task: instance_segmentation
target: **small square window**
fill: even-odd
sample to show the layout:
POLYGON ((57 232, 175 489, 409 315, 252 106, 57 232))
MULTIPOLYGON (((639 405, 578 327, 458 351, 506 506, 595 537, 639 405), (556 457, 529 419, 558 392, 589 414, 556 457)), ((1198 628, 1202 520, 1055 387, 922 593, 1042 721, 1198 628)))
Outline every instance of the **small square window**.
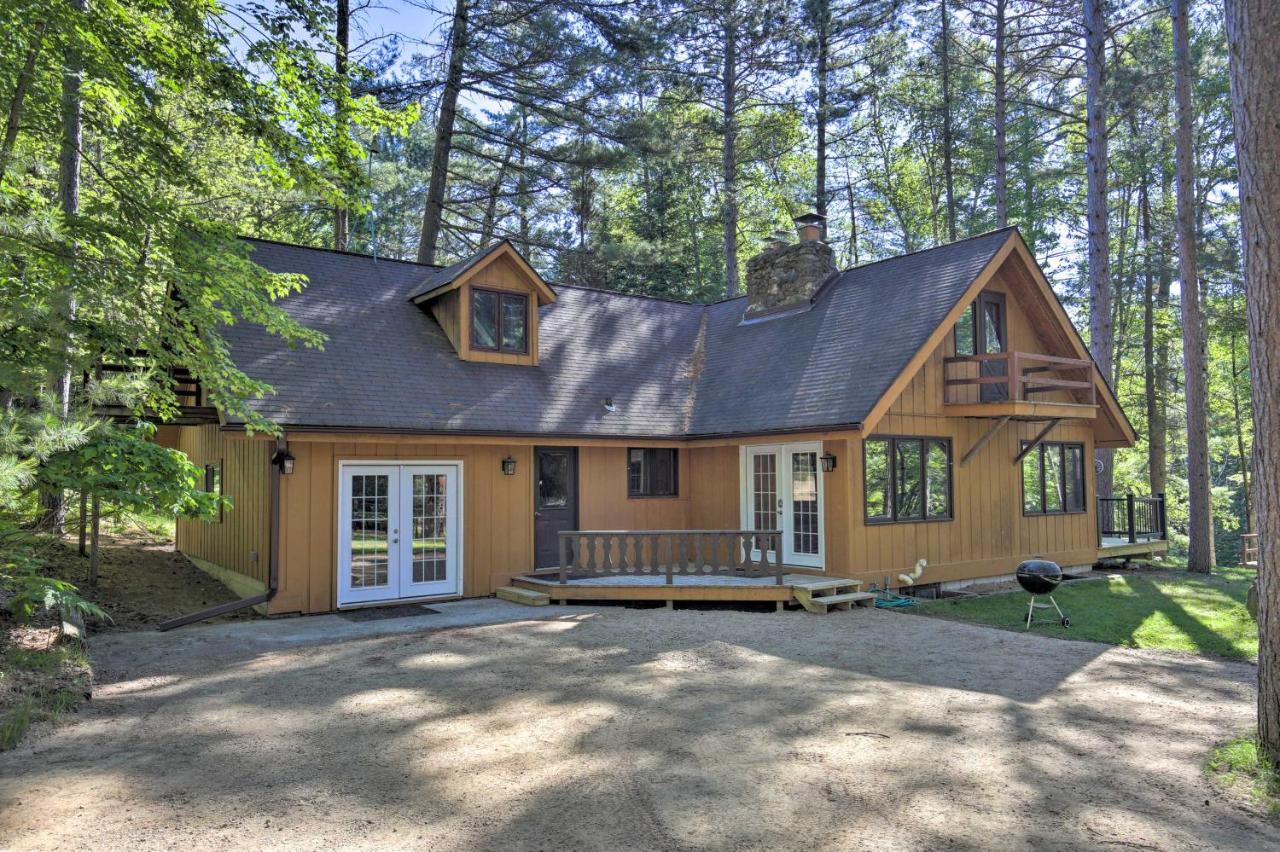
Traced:
POLYGON ((677 450, 673 448, 633 448, 628 450, 628 497, 639 497, 677 496, 678 491, 678 461, 677 450))

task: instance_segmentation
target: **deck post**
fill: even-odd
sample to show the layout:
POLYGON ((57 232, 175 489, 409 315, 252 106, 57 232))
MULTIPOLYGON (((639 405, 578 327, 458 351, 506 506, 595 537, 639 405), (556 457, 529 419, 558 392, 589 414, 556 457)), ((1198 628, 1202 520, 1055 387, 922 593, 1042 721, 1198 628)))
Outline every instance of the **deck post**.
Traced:
POLYGON ((1167 520, 1165 496, 1165 492, 1161 492, 1154 495, 1158 501, 1157 508, 1158 513, 1157 517, 1159 526, 1160 540, 1167 541, 1167 520))
POLYGON ((1136 543, 1137 539, 1136 530, 1135 503, 1135 497, 1131 491, 1126 498, 1128 537, 1130 543, 1136 543))
POLYGON ((567 584, 567 537, 562 534, 559 537, 559 575, 558 579, 560 584, 567 584))

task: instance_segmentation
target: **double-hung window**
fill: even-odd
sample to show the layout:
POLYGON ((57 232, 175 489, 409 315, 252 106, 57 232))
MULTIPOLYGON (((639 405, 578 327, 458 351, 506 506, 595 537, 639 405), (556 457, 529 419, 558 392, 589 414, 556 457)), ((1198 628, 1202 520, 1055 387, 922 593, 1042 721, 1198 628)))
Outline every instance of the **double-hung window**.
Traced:
MULTIPOLYGON (((1078 443, 1042 442, 1022 458, 1022 470, 1024 514, 1031 515, 1084 512, 1085 508, 1084 479, 1084 445, 1078 443)), ((1022 449, 1026 449, 1031 442, 1022 442, 1022 449)))
POLYGON ((952 518, 952 466, 950 439, 925 437, 876 437, 864 440, 864 498, 865 518, 870 523, 910 522, 932 520, 948 520, 952 518))
POLYGON ((526 294, 484 289, 473 287, 471 291, 471 345, 473 349, 514 354, 528 354, 528 324, 529 298, 526 294))

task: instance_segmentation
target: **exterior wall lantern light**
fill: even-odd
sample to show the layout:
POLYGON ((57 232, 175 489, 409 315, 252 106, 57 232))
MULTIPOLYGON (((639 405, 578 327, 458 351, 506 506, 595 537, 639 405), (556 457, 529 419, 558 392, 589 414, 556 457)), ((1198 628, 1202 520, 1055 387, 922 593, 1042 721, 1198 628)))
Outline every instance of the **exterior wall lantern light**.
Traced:
POLYGON ((834 471, 837 465, 837 459, 835 455, 829 452, 823 454, 820 458, 822 470, 827 473, 834 471))
POLYGON ((277 449, 271 461, 278 466, 282 474, 290 476, 294 471, 295 458, 284 449, 277 449))
POLYGON ((512 456, 508 456, 502 460, 501 465, 503 475, 508 476, 513 476, 516 472, 516 461, 512 456))

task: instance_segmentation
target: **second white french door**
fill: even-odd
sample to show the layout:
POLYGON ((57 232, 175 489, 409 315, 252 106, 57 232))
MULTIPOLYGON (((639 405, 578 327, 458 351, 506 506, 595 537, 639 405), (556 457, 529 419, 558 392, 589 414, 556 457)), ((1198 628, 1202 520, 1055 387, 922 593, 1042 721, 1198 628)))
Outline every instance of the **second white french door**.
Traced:
POLYGON ((776 529, 781 531, 781 554, 770 552, 770 561, 780 558, 784 564, 818 568, 824 567, 822 519, 823 513, 820 461, 822 446, 819 442, 770 445, 748 446, 742 448, 741 499, 742 528, 755 530, 776 529))
POLYGON ((457 595, 461 592, 458 494, 461 468, 455 464, 380 464, 344 463, 340 466, 338 606, 411 598, 457 595))

